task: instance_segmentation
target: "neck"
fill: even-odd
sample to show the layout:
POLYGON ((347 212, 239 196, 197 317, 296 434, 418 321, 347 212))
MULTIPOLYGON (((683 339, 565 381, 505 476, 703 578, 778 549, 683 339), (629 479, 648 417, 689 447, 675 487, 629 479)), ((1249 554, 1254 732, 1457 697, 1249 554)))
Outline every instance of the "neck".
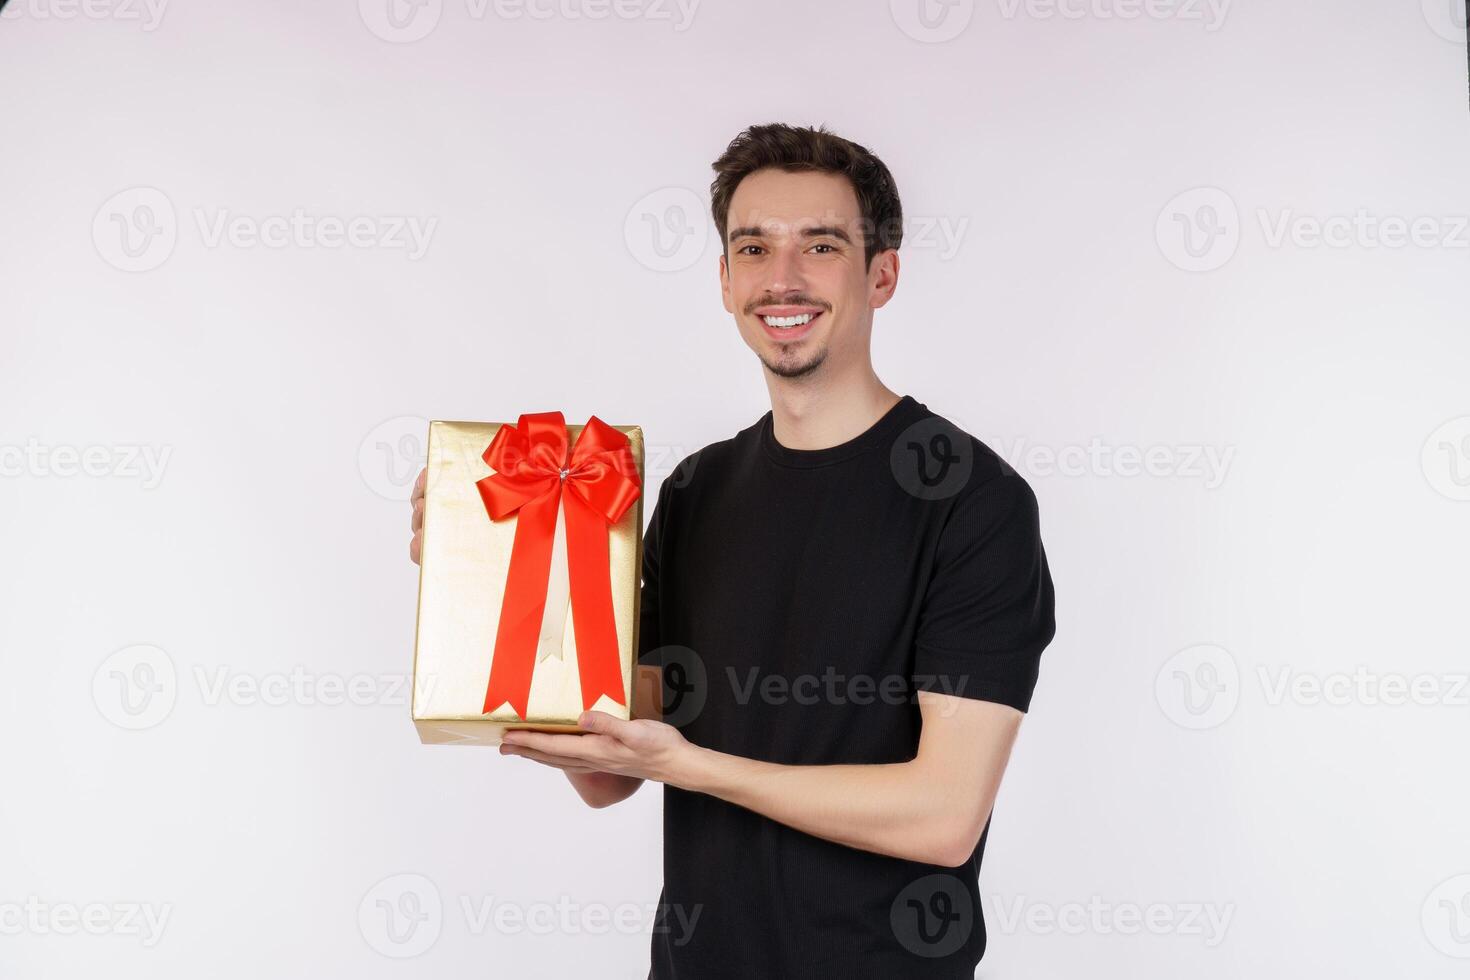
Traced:
POLYGON ((779 443, 788 448, 801 450, 824 449, 847 442, 867 430, 900 400, 900 396, 883 384, 868 365, 853 378, 791 381, 766 372, 772 408, 773 434, 779 443))

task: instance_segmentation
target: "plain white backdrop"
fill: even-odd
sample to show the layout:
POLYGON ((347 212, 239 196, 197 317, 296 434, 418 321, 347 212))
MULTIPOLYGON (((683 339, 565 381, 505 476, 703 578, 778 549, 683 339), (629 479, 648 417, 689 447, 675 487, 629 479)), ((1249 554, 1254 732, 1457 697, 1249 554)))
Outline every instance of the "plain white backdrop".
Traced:
POLYGON ((754 422, 768 407, 759 367, 719 303, 708 165, 748 123, 823 124, 879 153, 895 174, 907 216, 899 292, 874 323, 878 374, 1003 452, 1035 487, 1057 592, 1058 631, 1002 792, 981 877, 991 945, 978 977, 1461 977, 1470 958, 1467 587, 1470 540, 1470 252, 1465 22, 1452 0, 980 0, 849 3, 377 0, 231 5, 203 0, 11 0, 0 20, 4 179, 0 197, 0 496, 6 559, 0 566, 0 972, 9 977, 644 976, 660 878, 660 788, 602 812, 584 808, 559 772, 484 750, 420 746, 407 707, 417 570, 408 560, 408 495, 428 418, 500 420, 551 409, 645 428, 650 498, 681 456, 754 422))

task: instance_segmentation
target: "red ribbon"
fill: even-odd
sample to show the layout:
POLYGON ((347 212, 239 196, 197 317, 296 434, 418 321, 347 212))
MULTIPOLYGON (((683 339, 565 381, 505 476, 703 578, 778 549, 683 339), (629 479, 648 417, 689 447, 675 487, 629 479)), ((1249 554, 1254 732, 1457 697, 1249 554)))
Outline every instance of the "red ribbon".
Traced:
POLYGON ((640 479, 627 436, 594 416, 589 417, 568 457, 568 436, 561 411, 521 414, 516 426, 502 425, 481 458, 495 471, 476 483, 491 521, 498 521, 516 512, 518 518, 483 710, 487 715, 507 701, 524 720, 546 601, 558 509, 564 507, 572 613, 584 710, 591 707, 604 693, 620 704, 627 705, 616 633, 609 566, 608 527, 620 520, 640 494, 640 479))

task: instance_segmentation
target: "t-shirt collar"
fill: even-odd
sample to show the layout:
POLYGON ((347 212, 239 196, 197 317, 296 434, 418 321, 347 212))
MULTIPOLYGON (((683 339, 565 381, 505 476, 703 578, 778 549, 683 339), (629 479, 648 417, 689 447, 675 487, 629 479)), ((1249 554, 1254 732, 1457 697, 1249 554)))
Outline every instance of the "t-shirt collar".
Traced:
POLYGON ((866 430, 846 442, 826 448, 803 450, 786 447, 775 439, 773 429, 773 411, 769 410, 759 422, 759 439, 768 458, 779 465, 800 468, 825 466, 851 458, 879 446, 888 444, 902 425, 924 410, 924 405, 906 393, 882 416, 866 430))

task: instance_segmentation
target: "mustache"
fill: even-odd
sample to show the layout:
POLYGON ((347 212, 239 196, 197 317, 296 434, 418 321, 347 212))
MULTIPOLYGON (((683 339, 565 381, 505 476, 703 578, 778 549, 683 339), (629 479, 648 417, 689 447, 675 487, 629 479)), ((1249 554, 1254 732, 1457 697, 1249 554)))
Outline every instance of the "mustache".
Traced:
POLYGON ((759 307, 766 306, 794 305, 799 306, 810 306, 817 307, 824 311, 830 311, 830 306, 824 302, 817 299, 800 295, 778 299, 771 297, 763 298, 747 305, 745 312, 749 314, 759 307))

